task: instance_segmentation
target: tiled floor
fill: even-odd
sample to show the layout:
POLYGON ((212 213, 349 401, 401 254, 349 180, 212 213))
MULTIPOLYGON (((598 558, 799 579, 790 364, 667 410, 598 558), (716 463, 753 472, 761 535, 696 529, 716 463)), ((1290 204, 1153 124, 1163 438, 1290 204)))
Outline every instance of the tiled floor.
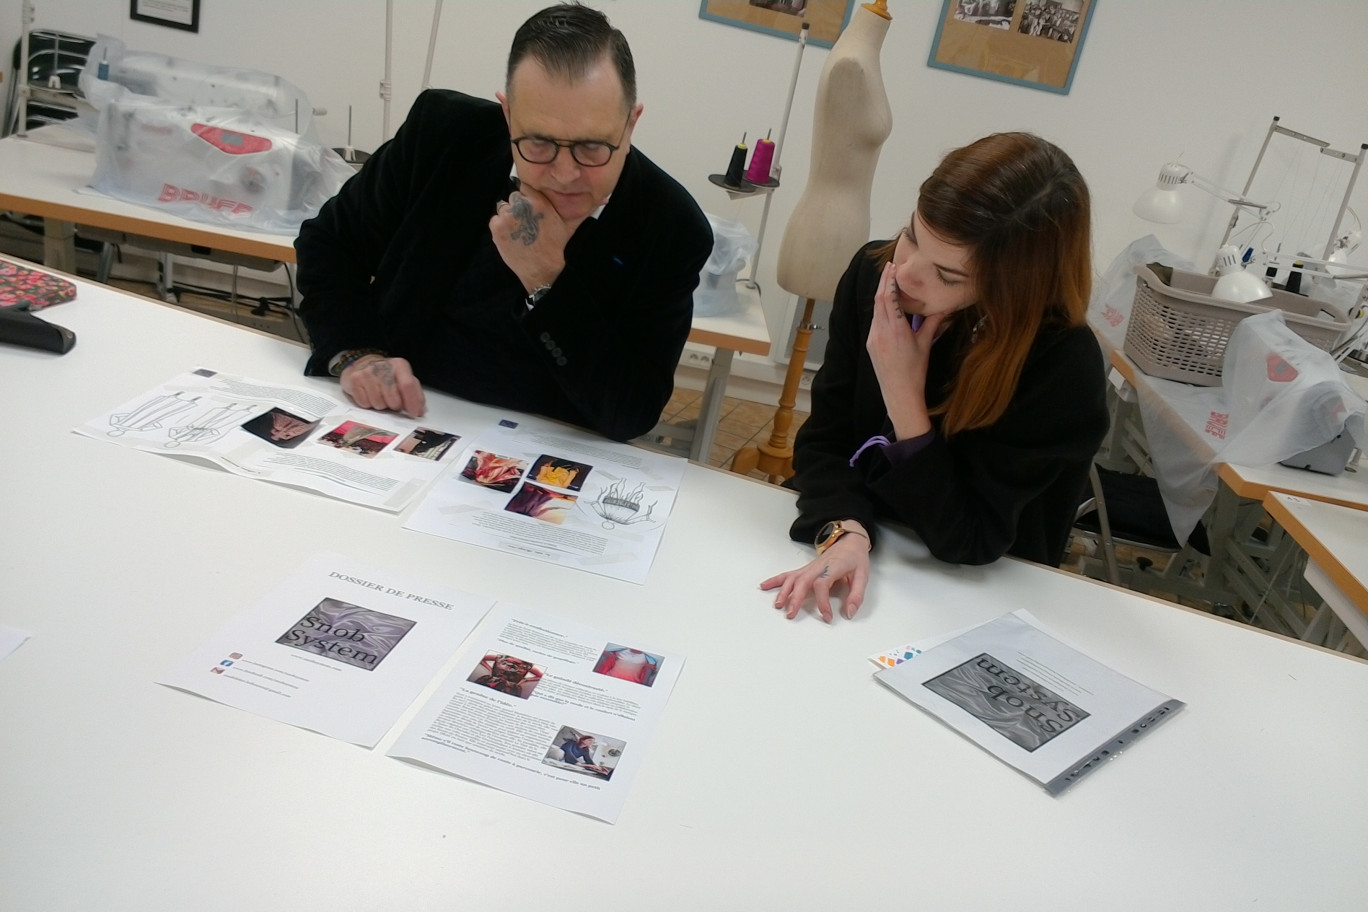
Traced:
MULTIPOLYGON (((773 420, 777 405, 758 403, 742 399, 724 397, 714 441, 706 462, 715 467, 730 468, 733 456, 741 449, 768 442, 773 431, 773 420)), ((675 425, 697 418, 701 406, 702 391, 676 387, 662 415, 662 420, 675 425)), ((791 445, 794 435, 807 417, 806 413, 794 411, 787 442, 791 445)), ((752 475, 763 480, 763 473, 757 470, 752 475)))

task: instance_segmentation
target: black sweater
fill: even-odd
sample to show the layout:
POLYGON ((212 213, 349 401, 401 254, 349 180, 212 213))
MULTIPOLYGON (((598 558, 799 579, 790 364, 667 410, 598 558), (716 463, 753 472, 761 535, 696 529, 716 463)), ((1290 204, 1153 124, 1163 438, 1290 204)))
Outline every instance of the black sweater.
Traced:
MULTIPOLYGON (((1088 476, 1088 468, 1108 427, 1104 360, 1089 327, 1043 328, 1031 348, 1016 392, 1004 414, 993 425, 944 437, 938 427, 930 444, 904 460, 892 461, 880 447, 869 448, 852 469, 847 461, 873 435, 894 436, 866 344, 880 269, 869 255, 873 242, 858 253, 837 288, 824 363, 812 385, 812 412, 795 439, 795 475, 788 484, 799 491, 799 517, 790 528, 793 539, 810 543, 825 521, 856 518, 874 533, 875 520, 892 520, 911 527, 939 560, 983 565, 1007 553, 1053 566, 1060 562, 1088 476)), ((960 322, 952 323, 932 349, 927 380, 928 406, 944 400, 946 383, 957 369, 969 329, 960 322)))

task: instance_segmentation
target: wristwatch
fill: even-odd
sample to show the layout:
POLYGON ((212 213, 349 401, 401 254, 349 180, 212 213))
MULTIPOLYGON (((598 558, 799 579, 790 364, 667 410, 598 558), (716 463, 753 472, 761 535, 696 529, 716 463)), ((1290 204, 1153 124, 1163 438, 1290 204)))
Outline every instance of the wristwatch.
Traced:
POLYGON ((817 553, 821 555, 846 534, 855 534, 863 538, 868 542, 868 536, 862 529, 855 526, 852 521, 837 520, 828 522, 821 527, 814 542, 817 553))
POLYGON ((551 290, 551 285, 543 285, 537 286, 525 299, 525 304, 528 311, 532 310, 539 301, 551 290))

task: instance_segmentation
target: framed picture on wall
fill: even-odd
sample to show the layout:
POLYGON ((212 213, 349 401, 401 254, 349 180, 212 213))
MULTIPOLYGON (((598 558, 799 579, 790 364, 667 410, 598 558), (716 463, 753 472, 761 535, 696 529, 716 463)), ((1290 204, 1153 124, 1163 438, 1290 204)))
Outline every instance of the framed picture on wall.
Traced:
POLYGON ((1062 94, 1069 92, 1096 0, 945 0, 927 65, 940 68, 1062 94))
POLYGON ((130 18, 159 25, 186 30, 197 33, 199 28, 200 8, 200 0, 130 0, 130 18))
POLYGON ((831 48, 850 18, 856 0, 701 0, 700 18, 797 40, 803 22, 809 23, 808 44, 831 48))

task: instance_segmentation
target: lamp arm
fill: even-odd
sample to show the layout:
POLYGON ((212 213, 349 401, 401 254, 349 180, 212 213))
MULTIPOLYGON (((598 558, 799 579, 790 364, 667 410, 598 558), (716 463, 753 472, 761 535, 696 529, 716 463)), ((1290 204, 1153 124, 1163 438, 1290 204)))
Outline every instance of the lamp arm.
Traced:
POLYGON ((1206 192, 1238 207, 1256 210, 1261 218, 1265 218, 1279 208, 1278 202, 1266 203, 1250 200, 1207 179, 1189 170, 1181 182, 1189 183, 1206 192))

